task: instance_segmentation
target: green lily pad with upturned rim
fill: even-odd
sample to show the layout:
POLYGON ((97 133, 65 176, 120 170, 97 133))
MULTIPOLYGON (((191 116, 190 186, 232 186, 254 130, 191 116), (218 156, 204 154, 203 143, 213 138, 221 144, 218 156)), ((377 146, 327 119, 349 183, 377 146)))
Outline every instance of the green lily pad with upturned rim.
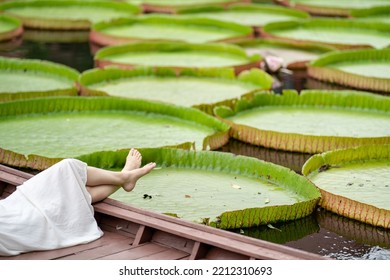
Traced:
POLYGON ((283 59, 283 67, 293 70, 297 70, 306 69, 306 64, 311 61, 317 58, 321 55, 328 52, 336 50, 336 48, 320 44, 311 44, 295 42, 287 42, 275 39, 258 38, 251 40, 242 40, 234 43, 245 49, 248 55, 259 54, 263 57, 271 56, 278 57, 283 59))
POLYGON ((363 50, 338 51, 325 54, 308 64, 308 76, 323 81, 342 85, 362 90, 369 90, 390 93, 390 49, 383 49, 379 50, 375 49, 365 49, 363 50))
POLYGON ((179 18, 170 16, 158 15, 150 15, 135 18, 117 19, 107 22, 102 22, 94 24, 91 29, 90 38, 91 42, 102 46, 123 44, 141 41, 152 41, 161 40, 180 41, 192 43, 221 42, 233 42, 240 39, 253 37, 253 30, 249 27, 234 23, 220 21, 211 19, 189 18, 179 18))
POLYGON ((388 0, 371 0, 367 1, 355 0, 278 0, 278 2, 282 4, 287 6, 305 11, 310 13, 314 15, 329 16, 343 16, 345 17, 350 16, 353 11, 357 9, 370 9, 374 7, 378 7, 388 5, 388 0))
POLYGON ((45 29, 62 30, 73 30, 90 29, 91 24, 101 21, 108 20, 115 18, 128 17, 132 16, 141 12, 139 7, 126 3, 113 2, 107 1, 19 1, 14 2, 8 2, 0 3, 0 12, 14 16, 20 19, 26 27, 31 28, 45 29))
POLYGON ((2 14, 0 14, 0 42, 5 41, 7 41, 20 36, 23 32, 23 29, 22 22, 18 19, 14 17, 2 14))
POLYGON ((176 13, 178 9, 192 7, 208 5, 214 5, 226 7, 234 4, 243 3, 248 3, 252 1, 248 0, 187 0, 185 1, 179 0, 124 0, 127 2, 136 5, 141 5, 146 13, 154 12, 155 13, 176 13))
POLYGON ((258 28, 272 22, 287 21, 287 20, 304 19, 309 18, 309 14, 302 11, 280 6, 256 4, 236 4, 228 7, 208 6, 202 7, 178 9, 177 14, 185 16, 196 17, 209 18, 228 22, 232 22, 256 28, 258 28))
POLYGON ((321 190, 322 197, 319 204, 326 209, 343 216, 376 226, 383 227, 389 229, 390 227, 390 145, 373 145, 369 146, 362 146, 351 149, 332 151, 326 153, 314 155, 304 165, 301 172, 321 190))
POLYGON ((295 91, 286 91, 282 95, 267 93, 259 93, 250 100, 239 100, 233 108, 221 106, 214 109, 215 115, 231 126, 231 137, 247 143, 274 149, 310 153, 314 153, 371 144, 390 144, 390 98, 367 92, 347 91, 304 90, 299 94, 295 91))
POLYGON ((379 22, 366 22, 352 19, 320 18, 314 18, 305 20, 295 21, 276 22, 265 25, 262 29, 262 36, 284 40, 288 42, 313 43, 319 43, 340 49, 363 48, 384 48, 390 46, 390 25, 379 22))
POLYGON ((174 42, 140 42, 136 43, 122 45, 105 47, 96 52, 94 59, 97 66, 103 68, 109 66, 117 66, 126 69, 132 69, 135 67, 155 67, 175 69, 179 73, 182 69, 191 68, 205 68, 214 69, 230 67, 234 68, 237 74, 245 70, 260 66, 261 58, 259 55, 248 56, 242 48, 231 44, 221 43, 209 43, 197 44, 174 42))
POLYGON ((78 90, 76 84, 79 75, 78 71, 64 65, 42 60, 10 58, 0 57, 0 80, 2 81, 0 84, 0 102, 12 101, 12 100, 32 98, 51 96, 78 95, 78 90))
POLYGON ((211 116, 196 109, 181 107, 159 102, 152 102, 112 97, 55 97, 49 98, 9 102, 0 104, 0 159, 2 163, 17 166, 38 167, 47 166, 46 160, 73 157, 98 151, 115 150, 133 147, 140 147, 189 146, 195 149, 207 149, 214 150, 226 144, 229 139, 229 126, 211 116))
POLYGON ((151 100, 165 102, 181 106, 198 108, 210 114, 215 106, 220 105, 228 105, 233 104, 236 100, 242 96, 252 97, 254 91, 260 89, 271 89, 273 78, 265 72, 259 69, 253 69, 242 72, 236 77, 233 68, 219 69, 184 69, 180 74, 176 74, 174 70, 168 69, 139 68, 131 70, 109 68, 105 69, 94 69, 84 72, 79 78, 80 89, 82 95, 109 95, 130 98, 151 100))
POLYGON ((390 24, 390 16, 389 18, 390 10, 390 1, 389 3, 388 1, 387 6, 371 7, 373 8, 363 9, 358 9, 351 11, 351 17, 355 19, 366 21, 381 22, 385 23, 390 24))
MULTIPOLYGON (((111 198, 139 207, 193 221, 225 229, 244 228, 281 221, 295 220, 311 214, 316 207, 320 194, 318 189, 305 178, 286 168, 249 157, 237 156, 228 153, 205 151, 191 151, 176 149, 140 149, 143 163, 152 161, 157 163, 157 168, 137 182, 137 187, 130 193, 120 190, 113 194, 111 198)), ((106 168, 122 168, 128 150, 123 151, 96 153, 78 158, 91 165, 106 168)))

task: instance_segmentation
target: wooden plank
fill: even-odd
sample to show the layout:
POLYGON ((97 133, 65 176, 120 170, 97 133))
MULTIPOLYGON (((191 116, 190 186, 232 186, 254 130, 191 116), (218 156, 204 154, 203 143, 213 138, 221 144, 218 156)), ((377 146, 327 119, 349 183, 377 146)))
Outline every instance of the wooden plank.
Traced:
POLYGON ((189 253, 174 249, 168 248, 166 248, 166 250, 153 254, 143 257, 142 257, 137 260, 177 260, 185 258, 189 256, 190 255, 189 253))
POLYGON ((132 247, 131 242, 132 244, 132 240, 126 239, 122 240, 113 240, 112 242, 105 244, 101 246, 75 253, 75 254, 67 256, 58 259, 65 260, 91 260, 107 256, 118 253, 125 250, 129 249, 132 247))
POLYGON ((0 165, 0 180, 3 182, 9 183, 16 186, 21 184, 28 179, 30 179, 34 175, 24 172, 2 165, 0 165))
POLYGON ((116 217, 105 215, 100 213, 96 213, 95 217, 101 229, 104 230, 117 233, 120 234, 131 237, 134 239, 140 226, 141 225, 126 220, 120 219, 116 217))
POLYGON ((246 255, 238 254, 234 252, 224 250, 219 248, 214 247, 210 249, 204 258, 204 259, 213 260, 247 260, 250 258, 246 255))
POLYGON ((105 260, 133 260, 138 259, 161 252, 166 250, 166 248, 160 245, 158 245, 154 243, 145 243, 138 246, 136 246, 128 250, 123 251, 118 253, 96 259, 105 260))
POLYGON ((155 231, 155 233, 152 238, 153 242, 177 249, 178 250, 183 251, 189 253, 191 253, 194 246, 195 241, 192 240, 188 238, 184 238, 181 236, 169 233, 170 232, 162 231, 155 231))
MULTIPOLYGON (((105 232, 102 238, 89 243, 60 249, 53 250, 32 252, 26 253, 11 257, 0 257, 0 260, 43 260, 58 259, 67 256, 75 254, 80 252, 109 244, 114 241, 116 242, 124 239, 125 237, 117 234, 105 232)), ((127 241, 131 243, 131 240, 127 241)))

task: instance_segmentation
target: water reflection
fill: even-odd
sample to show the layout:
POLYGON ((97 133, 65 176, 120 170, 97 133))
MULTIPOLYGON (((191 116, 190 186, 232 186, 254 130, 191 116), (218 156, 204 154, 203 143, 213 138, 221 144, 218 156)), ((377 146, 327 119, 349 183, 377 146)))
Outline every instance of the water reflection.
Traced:
POLYGON ((261 226, 254 228, 235 230, 234 232, 240 233, 240 234, 280 244, 284 244, 288 242, 293 241, 299 240, 303 238, 308 235, 318 232, 320 228, 318 224, 314 215, 312 215, 307 217, 294 221, 282 223, 278 223, 271 225, 267 225, 261 226))
POLYGON ((310 158, 311 154, 291 152, 285 151, 275 150, 267 148, 256 146, 249 144, 233 139, 231 139, 228 144, 222 147, 220 151, 233 153, 234 154, 248 156, 257 158, 265 161, 274 163, 291 169, 300 174, 303 164, 310 158))
POLYGON ((89 40, 89 31, 82 30, 66 31, 44 30, 25 29, 24 34, 23 32, 23 37, 25 41, 35 42, 52 43, 87 43, 89 40))
MULTIPOLYGON (((90 52, 89 44, 85 42, 71 42, 65 43, 54 40, 51 42, 45 42, 38 39, 34 40, 27 38, 22 38, 23 42, 14 48, 0 48, 0 55, 2 56, 19 58, 38 59, 47 60, 69 66, 81 72, 90 69, 94 67, 93 57, 90 52)), ((47 36, 41 31, 40 36, 47 36)))

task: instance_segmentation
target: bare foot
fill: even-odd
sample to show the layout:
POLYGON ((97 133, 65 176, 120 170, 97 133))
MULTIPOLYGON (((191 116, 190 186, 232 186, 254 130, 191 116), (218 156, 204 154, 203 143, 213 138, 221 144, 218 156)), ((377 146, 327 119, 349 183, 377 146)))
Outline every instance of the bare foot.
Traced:
POLYGON ((156 163, 152 162, 147 164, 141 168, 138 168, 127 172, 128 176, 128 180, 127 181, 123 186, 124 190, 128 192, 132 191, 133 190, 135 186, 137 181, 143 176, 149 173, 152 169, 156 167, 156 163))
POLYGON ((141 167, 142 157, 139 151, 135 149, 131 148, 129 152, 126 159, 126 162, 122 170, 123 171, 130 171, 141 167))

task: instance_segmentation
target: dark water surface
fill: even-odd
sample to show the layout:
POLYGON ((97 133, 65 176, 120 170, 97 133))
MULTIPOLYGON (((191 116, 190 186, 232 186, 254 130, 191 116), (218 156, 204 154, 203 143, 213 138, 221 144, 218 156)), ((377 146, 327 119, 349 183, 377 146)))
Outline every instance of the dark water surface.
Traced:
MULTIPOLYGON (((390 260, 390 230, 375 227, 335 215, 323 209, 319 209, 310 216, 296 221, 272 225, 273 227, 264 226, 250 229, 238 230, 237 233, 285 245, 337 259, 385 259, 390 260)), ((36 33, 31 32, 24 36, 24 40, 15 41, 12 43, 0 44, 0 55, 11 57, 42 59, 60 63, 71 67, 81 72, 94 67, 93 58, 87 34, 81 33, 72 38, 68 38, 65 33, 61 34, 52 42, 53 38, 52 34, 36 33), (66 44, 67 40, 74 41, 66 44)), ((279 151, 258 147, 233 140, 219 150, 226 152, 254 157, 288 167, 300 174, 302 164, 312 155, 279 151)), ((301 73, 292 73, 288 71, 281 71, 277 77, 280 82, 274 90, 279 91, 286 88, 299 90, 309 88, 339 89, 339 88, 308 79, 301 73)))

